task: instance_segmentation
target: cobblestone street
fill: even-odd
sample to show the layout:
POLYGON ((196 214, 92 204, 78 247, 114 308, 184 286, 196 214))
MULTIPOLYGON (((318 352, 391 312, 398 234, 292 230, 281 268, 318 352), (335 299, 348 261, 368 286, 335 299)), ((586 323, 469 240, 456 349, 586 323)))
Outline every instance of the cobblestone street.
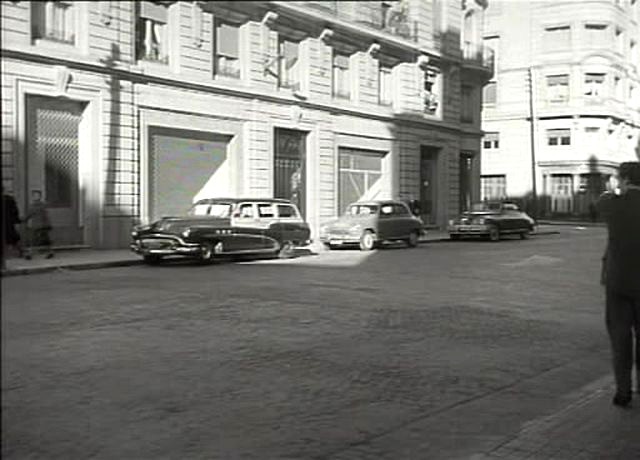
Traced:
MULTIPOLYGON (((2 279, 2 458, 126 459, 161 458, 259 459, 409 459, 508 458, 516 436, 526 428, 553 417, 588 387, 609 377, 609 347, 603 324, 603 294, 598 282, 605 232, 603 228, 588 228, 524 240, 442 242, 422 245, 416 249, 389 248, 367 253, 344 249, 286 260, 245 260, 206 266, 184 263, 37 274, 2 279)), ((639 421, 637 408, 624 420, 639 421)))

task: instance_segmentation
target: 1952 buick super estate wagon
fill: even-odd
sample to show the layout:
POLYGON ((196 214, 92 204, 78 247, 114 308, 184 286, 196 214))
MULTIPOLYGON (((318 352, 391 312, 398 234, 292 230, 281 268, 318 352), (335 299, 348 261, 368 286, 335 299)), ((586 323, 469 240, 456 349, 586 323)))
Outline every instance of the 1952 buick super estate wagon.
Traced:
POLYGON ((204 262, 210 262, 220 255, 272 253, 276 255, 285 253, 295 246, 302 246, 310 244, 310 229, 295 205, 289 201, 281 199, 231 198, 202 199, 193 205, 186 216, 174 217, 164 217, 150 225, 138 226, 132 229, 131 250, 142 256, 147 263, 156 263, 166 256, 185 256, 199 259, 204 262))

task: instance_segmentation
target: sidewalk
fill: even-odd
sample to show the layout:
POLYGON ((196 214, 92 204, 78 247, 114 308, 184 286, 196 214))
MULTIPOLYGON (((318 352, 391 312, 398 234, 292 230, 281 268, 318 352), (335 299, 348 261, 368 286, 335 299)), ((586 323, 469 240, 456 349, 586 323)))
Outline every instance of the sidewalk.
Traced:
MULTIPOLYGON (((30 260, 18 258, 10 258, 6 260, 6 268, 2 270, 2 276, 10 276, 40 273, 62 269, 81 270, 136 265, 142 263, 141 257, 126 249, 103 250, 97 249, 71 249, 56 251, 53 259, 46 259, 42 256, 37 256, 30 260)), ((427 234, 420 239, 420 244, 442 241, 449 241, 449 237, 446 231, 434 229, 427 231, 427 234)), ((533 235, 545 235, 560 233, 555 229, 541 224, 533 235)), ((322 250, 314 242, 304 253, 316 253, 322 250)))

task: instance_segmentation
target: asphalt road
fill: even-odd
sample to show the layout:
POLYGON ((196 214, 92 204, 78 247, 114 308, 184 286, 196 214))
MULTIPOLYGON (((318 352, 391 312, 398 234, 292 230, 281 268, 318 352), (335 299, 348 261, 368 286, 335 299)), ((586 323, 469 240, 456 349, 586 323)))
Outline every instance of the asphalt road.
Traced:
POLYGON ((187 263, 51 273, 2 279, 2 458, 121 459, 444 459, 465 458, 491 449, 533 419, 555 412, 578 389, 610 373, 608 343, 603 324, 603 293, 598 281, 605 234, 603 228, 567 229, 560 234, 494 243, 475 241, 428 243, 414 249, 390 248, 367 253, 342 249, 293 259, 223 262, 209 267, 187 263))

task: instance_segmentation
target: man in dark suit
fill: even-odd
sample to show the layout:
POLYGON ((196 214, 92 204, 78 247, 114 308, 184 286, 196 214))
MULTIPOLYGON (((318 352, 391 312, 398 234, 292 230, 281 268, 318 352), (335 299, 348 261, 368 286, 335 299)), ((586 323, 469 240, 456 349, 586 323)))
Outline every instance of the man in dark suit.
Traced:
POLYGON ((637 387, 640 394, 640 162, 627 162, 621 164, 619 170, 619 193, 603 195, 599 203, 600 212, 607 224, 608 232, 608 241, 603 270, 603 280, 606 287, 606 324, 611 343, 613 355, 613 367, 616 385, 616 392, 613 399, 613 404, 622 407, 630 406, 632 398, 632 376, 635 335, 635 355, 637 387))

